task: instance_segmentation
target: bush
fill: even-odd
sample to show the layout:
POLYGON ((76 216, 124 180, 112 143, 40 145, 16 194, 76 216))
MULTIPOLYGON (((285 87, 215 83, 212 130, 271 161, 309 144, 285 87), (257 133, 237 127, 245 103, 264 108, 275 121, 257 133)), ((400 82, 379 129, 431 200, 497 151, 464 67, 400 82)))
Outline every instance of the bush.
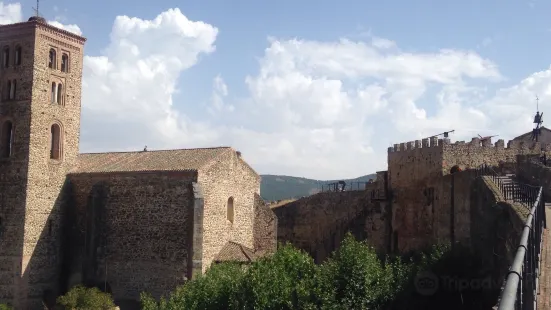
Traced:
POLYGON ((431 271, 438 275, 449 273, 463 277, 470 276, 471 270, 481 270, 472 254, 462 249, 451 250, 449 245, 438 245, 409 257, 388 257, 380 259, 374 249, 364 242, 356 241, 349 233, 337 251, 332 254, 329 260, 318 266, 308 254, 289 245, 280 246, 278 250, 273 256, 261 259, 247 267, 229 263, 214 265, 203 275, 178 288, 168 297, 156 302, 150 295, 142 294, 141 298, 143 310, 243 309, 280 309, 284 310, 299 309, 313 310, 378 309, 451 309, 450 300, 457 300, 462 297, 469 297, 469 300, 462 299, 463 305, 472 305, 486 297, 477 293, 473 295, 467 295, 456 292, 439 292, 433 296, 422 296, 416 290, 414 280, 419 271, 431 271))
POLYGON ((408 267, 399 260, 388 259, 384 262, 379 259, 374 249, 363 242, 357 241, 348 233, 337 252, 333 253, 332 257, 320 267, 320 274, 318 280, 318 291, 321 301, 320 308, 325 309, 380 309, 392 301, 404 285, 404 277, 410 273, 408 267))
POLYGON ((0 310, 11 310, 13 309, 9 306, 5 304, 0 304, 0 310))
POLYGON ((77 310, 93 309, 104 310, 112 310, 115 306, 110 294, 102 292, 97 288, 87 288, 83 286, 79 285, 74 287, 68 292, 63 296, 58 297, 57 303, 62 306, 66 309, 77 310))
POLYGON ((141 299, 143 310, 171 310, 184 309, 188 310, 201 309, 209 310, 226 309, 240 309, 241 299, 240 292, 243 286, 243 279, 245 274, 241 265, 231 263, 215 264, 203 275, 192 281, 187 282, 186 284, 176 289, 168 298, 162 298, 158 304, 149 294, 142 294, 141 299))
POLYGON ((271 257, 262 259, 252 264, 246 275, 244 285, 244 295, 247 299, 244 304, 250 309, 264 309, 268 310, 273 309, 283 310, 288 309, 313 309, 316 301, 315 291, 317 268, 313 260, 308 254, 289 245, 284 245, 271 257))

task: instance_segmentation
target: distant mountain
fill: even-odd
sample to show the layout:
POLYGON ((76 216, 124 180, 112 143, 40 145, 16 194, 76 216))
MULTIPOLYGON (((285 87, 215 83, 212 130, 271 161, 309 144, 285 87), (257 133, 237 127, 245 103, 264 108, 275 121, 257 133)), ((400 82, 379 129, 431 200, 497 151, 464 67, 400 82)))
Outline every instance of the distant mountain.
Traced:
MULTIPOLYGON (((322 184, 336 183, 341 180, 329 180, 323 181, 304 178, 278 175, 261 175, 262 178, 260 191, 263 199, 268 201, 272 201, 297 198, 314 194, 320 191, 322 184)), ((352 182, 366 182, 370 179, 376 179, 376 174, 371 174, 352 179, 343 180, 347 183, 347 187, 351 185, 355 187, 359 185, 352 182)))

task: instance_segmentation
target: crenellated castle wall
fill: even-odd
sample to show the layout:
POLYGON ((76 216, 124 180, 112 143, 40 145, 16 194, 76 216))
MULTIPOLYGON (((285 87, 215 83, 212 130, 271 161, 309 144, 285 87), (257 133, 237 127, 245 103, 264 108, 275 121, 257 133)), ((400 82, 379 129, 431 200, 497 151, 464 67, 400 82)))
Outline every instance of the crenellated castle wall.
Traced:
POLYGON ((469 197, 474 178, 471 172, 450 175, 450 171, 455 165, 465 172, 485 164, 496 167, 516 163, 518 155, 529 155, 545 153, 551 156, 551 145, 513 140, 506 143, 502 140, 492 143, 491 139, 482 140, 474 137, 470 142, 460 141, 452 143, 447 139, 432 138, 396 144, 388 149, 388 165, 389 185, 392 196, 392 221, 393 247, 402 252, 418 249, 438 241, 448 240, 465 241, 469 239, 470 216, 470 204, 469 197))
POLYGON ((388 149, 388 165, 389 183, 391 188, 407 186, 413 183, 421 181, 431 177, 435 177, 441 175, 443 155, 443 146, 450 141, 439 140, 435 137, 413 141, 405 143, 396 144, 388 149))
POLYGON ((390 183, 391 187, 405 186, 425 179, 449 174, 451 168, 456 165, 463 170, 473 169, 483 164, 488 164, 496 167, 504 163, 516 162, 516 155, 538 154, 544 153, 551 154, 551 144, 544 144, 537 142, 530 142, 511 140, 506 143, 502 138, 494 143, 490 139, 482 140, 475 137, 470 142, 460 141, 451 144, 449 138, 441 139, 432 137, 425 139, 396 144, 388 149, 388 162, 390 183))
POLYGON ((515 140, 508 141, 506 147, 503 138, 493 144, 489 139, 481 142, 479 138, 474 138, 469 142, 459 141, 453 144, 444 145, 443 155, 442 170, 444 175, 449 173, 450 169, 455 165, 459 166, 462 170, 473 169, 483 164, 487 164, 493 166, 499 166, 505 163, 514 163, 517 159, 517 155, 537 154, 546 153, 551 153, 551 144, 542 144, 538 142, 527 142, 515 140))

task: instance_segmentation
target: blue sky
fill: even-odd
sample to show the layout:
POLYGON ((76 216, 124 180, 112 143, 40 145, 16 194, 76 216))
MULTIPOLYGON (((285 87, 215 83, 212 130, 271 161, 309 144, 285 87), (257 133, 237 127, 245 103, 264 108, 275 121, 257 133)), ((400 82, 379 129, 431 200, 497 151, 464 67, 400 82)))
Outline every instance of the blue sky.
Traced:
MULTIPOLYGON (((545 13, 551 11, 551 3, 542 1, 279 1, 270 3, 258 1, 63 1, 43 0, 40 4, 42 15, 49 20, 76 27, 88 38, 85 55, 81 151, 139 150, 146 144, 153 149, 230 145, 242 151, 246 159, 261 173, 283 174, 325 179, 357 176, 385 169, 386 148, 392 144, 418 139, 450 129, 457 129, 453 139, 466 140, 478 134, 499 134, 504 140, 530 130, 535 94, 539 96, 543 111, 551 100, 551 74, 549 67, 551 25, 545 13), (134 69, 142 64, 152 70, 156 83, 162 83, 163 95, 150 98, 141 82, 151 84, 146 72, 134 69), (125 27, 138 22, 116 16, 137 17, 143 30, 157 18, 156 26, 147 32, 125 27), (140 72, 144 75, 120 86, 114 76, 134 76, 140 72), (96 95, 107 87, 121 90, 115 95, 96 95), (129 56, 130 46, 140 53, 129 56)), ((3 2, 3 5, 20 3, 23 19, 31 15, 35 1, 3 2)))
MULTIPOLYGON (((519 79, 547 65, 546 56, 550 54, 551 46, 543 42, 551 38, 551 25, 545 12, 551 11, 551 3, 544 1, 434 1, 425 0, 415 1, 327 1, 296 1, 286 0, 269 3, 258 1, 166 1, 60 1, 42 0, 41 10, 46 17, 64 16, 65 22, 78 24, 88 39, 86 49, 88 54, 99 54, 108 41, 108 36, 115 16, 120 15, 150 19, 169 8, 180 8, 188 18, 207 22, 219 28, 220 34, 217 40, 217 53, 201 65, 201 69, 193 73, 209 80, 219 72, 232 76, 226 79, 229 86, 243 88, 242 81, 245 75, 257 69, 256 57, 260 56, 266 47, 268 36, 283 38, 305 38, 313 40, 331 41, 344 37, 361 37, 363 33, 370 31, 380 37, 388 38, 399 43, 402 48, 415 51, 433 51, 443 48, 477 49, 483 55, 499 63, 503 73, 511 79, 519 79), (528 56, 519 62, 519 54, 528 56), (231 84, 234 77, 237 81, 231 84)), ((22 1, 27 16, 33 13, 31 7, 36 5, 36 1, 22 1)))

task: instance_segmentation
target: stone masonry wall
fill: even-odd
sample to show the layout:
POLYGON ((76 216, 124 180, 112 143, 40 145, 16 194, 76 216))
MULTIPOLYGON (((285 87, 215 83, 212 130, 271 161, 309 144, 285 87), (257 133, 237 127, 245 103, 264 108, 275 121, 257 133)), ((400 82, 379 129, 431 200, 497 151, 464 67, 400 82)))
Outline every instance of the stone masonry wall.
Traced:
POLYGON ((392 204, 393 221, 392 222, 394 249, 402 253, 422 249, 436 243, 459 242, 469 245, 470 239, 471 205, 470 201, 472 185, 476 178, 474 171, 470 170, 442 176, 429 178, 413 183, 408 186, 393 189, 392 204))
POLYGON ((8 165, 13 171, 6 176, 18 174, 14 181, 20 182, 14 188, 20 191, 12 193, 18 197, 18 209, 9 215, 11 234, 16 233, 19 241, 13 244, 19 253, 8 258, 13 262, 13 268, 3 265, 0 269, 9 268, 14 277, 11 298, 16 309, 36 308, 41 306, 44 295, 55 295, 58 288, 58 274, 60 262, 60 216, 59 207, 61 198, 59 194, 64 183, 66 173, 73 165, 77 156, 80 118, 80 90, 82 70, 83 38, 38 22, 26 22, 0 26, 0 36, 3 46, 10 46, 10 60, 8 68, 2 68, 1 78, 2 100, 2 113, 12 120, 15 128, 13 138, 14 143, 13 158, 8 165), (48 106, 48 85, 53 75, 64 79, 68 85, 65 107, 48 106), (48 68, 48 52, 51 47, 70 52, 71 69, 69 73, 62 73, 48 68), (62 161, 50 161, 49 151, 50 141, 50 125, 55 122, 62 123, 63 153, 62 161), (14 100, 9 99, 7 85, 8 80, 16 83, 14 100), (22 46, 21 65, 15 65, 15 46, 22 46))
POLYGON ((262 256, 274 253, 277 249, 277 218, 275 214, 265 202, 260 195, 255 193, 255 209, 253 233, 254 241, 254 247, 255 255, 262 256))
POLYGON ((253 229, 255 198, 255 194, 259 194, 260 184, 260 178, 240 157, 234 150, 230 149, 207 167, 205 167, 199 171, 198 181, 203 189, 204 204, 203 225, 203 262, 202 266, 203 272, 209 267, 212 261, 226 243, 231 240, 250 248, 254 247, 253 229), (229 197, 233 197, 234 215, 233 224, 227 218, 227 206, 229 197))
POLYGON ((542 164, 532 161, 527 158, 523 158, 523 156, 519 156, 516 174, 519 179, 528 184, 535 186, 542 186, 544 194, 546 201, 550 201, 551 197, 551 168, 547 167, 542 164))
POLYGON ((528 212, 524 206, 512 205, 504 200, 502 194, 492 181, 486 177, 476 179, 473 185, 473 191, 471 197, 471 245, 474 252, 482 261, 487 270, 479 270, 483 274, 489 274, 498 285, 501 285, 505 279, 508 269, 513 261, 528 212))
POLYGON ((409 185, 425 179, 441 175, 443 155, 443 143, 439 144, 437 139, 424 139, 421 141, 415 141, 399 144, 395 144, 393 148, 389 148, 388 153, 388 166, 389 184, 391 188, 396 188, 409 185))
POLYGON ((193 173, 157 173, 153 174, 130 173, 103 175, 71 175, 70 180, 72 184, 76 214, 71 223, 76 223, 72 234, 78 235, 71 247, 72 255, 79 262, 71 264, 78 269, 72 271, 73 284, 80 279, 88 284, 103 285, 106 280, 116 300, 132 299, 138 300, 140 293, 146 291, 157 297, 167 294, 190 277, 193 218, 193 190, 192 183, 196 177, 193 173), (93 188, 99 184, 103 185, 104 197, 94 194, 93 188), (83 258, 77 253, 85 253, 83 258))
POLYGON ((482 141, 478 138, 474 138, 468 143, 461 141, 451 144, 449 139, 440 139, 432 138, 396 144, 388 149, 388 162, 390 187, 395 188, 403 186, 408 186, 419 181, 449 174, 452 167, 457 165, 463 170, 474 169, 485 163, 497 167, 501 163, 509 163, 516 162, 517 155, 528 154, 539 154, 543 151, 551 154, 551 144, 546 145, 536 142, 528 142, 513 140, 509 141, 506 148, 504 140, 499 140, 492 145, 491 139, 482 141))
MULTIPOLYGON (((13 128, 11 154, 9 158, 0 158, 0 299, 0 303, 6 303, 17 306, 22 295, 26 294, 23 290, 22 283, 21 255, 23 248, 24 229, 27 181, 29 142, 30 137, 28 129, 30 125, 31 109, 32 84, 34 37, 34 28, 26 26, 12 27, 0 26, 0 48, 9 48, 11 57, 8 68, 0 68, 0 137, 4 137, 2 130, 6 121, 12 122, 13 128), (8 80, 17 80, 16 100, 9 100, 7 84, 8 80), (22 55, 21 64, 16 66, 13 60, 14 51, 17 46, 21 47, 22 55)), ((0 150, 5 151, 4 138, 0 143, 0 150)))
POLYGON ((59 273, 61 262, 61 205, 65 198, 60 196, 68 171, 75 166, 79 150, 82 72, 83 49, 84 39, 41 23, 36 23, 35 47, 32 86, 30 137, 29 161, 25 234, 22 266, 27 284, 29 307, 39 306, 44 293, 49 291, 54 295, 58 293, 59 273), (61 155, 59 159, 50 159, 50 150, 52 143, 51 127, 54 123, 60 127, 60 151, 61 155), (51 103, 51 81, 63 82, 63 104, 51 103), (48 68, 49 52, 52 48, 56 50, 57 67, 48 68), (61 59, 63 52, 69 56, 69 72, 61 72, 61 59))
MULTIPOLYGON (((332 252, 338 248, 346 233, 350 232, 360 239, 365 239, 380 252, 386 252, 388 248, 390 216, 386 201, 378 201, 372 200, 372 190, 363 191, 323 192, 291 202, 273 209, 278 219, 278 242, 284 243, 288 242, 312 255, 316 262, 323 262, 332 252)), ((376 182, 369 186, 380 186, 376 182)))
POLYGON ((445 174, 456 164, 463 170, 476 168, 485 163, 491 166, 498 167, 500 162, 507 163, 514 163, 517 159, 517 155, 530 154, 540 154, 542 151, 547 152, 551 152, 551 145, 543 145, 537 142, 527 142, 512 140, 508 142, 506 148, 504 140, 499 140, 494 144, 489 141, 482 142, 477 138, 473 138, 470 143, 465 143, 461 141, 451 144, 444 144, 444 155, 442 167, 445 174))
POLYGON ((499 140, 493 145, 489 139, 482 141, 478 138, 474 138, 468 143, 461 141, 451 144, 449 140, 434 138, 398 144, 388 150, 390 192, 392 193, 393 235, 393 244, 401 253, 424 247, 434 242, 453 241, 469 242, 470 186, 475 177, 461 173, 450 176, 451 167, 457 166, 463 170, 471 170, 485 164, 505 169, 514 164, 519 154, 538 154, 551 151, 551 146, 510 140, 506 148, 503 140, 499 140))

